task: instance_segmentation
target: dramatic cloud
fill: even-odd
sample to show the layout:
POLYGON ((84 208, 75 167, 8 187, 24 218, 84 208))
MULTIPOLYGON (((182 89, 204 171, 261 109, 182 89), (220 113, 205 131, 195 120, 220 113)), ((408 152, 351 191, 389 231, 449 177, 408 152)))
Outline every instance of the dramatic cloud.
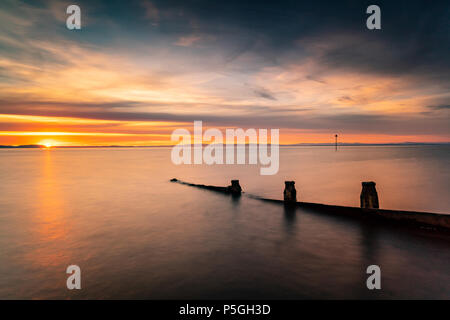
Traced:
POLYGON ((358 1, 177 1, 167 0, 114 2, 110 1, 78 1, 82 14, 82 30, 70 31, 65 26, 67 2, 61 1, 43 1, 35 2, 4 0, 0 5, 0 144, 38 143, 44 132, 63 144, 170 144, 170 134, 174 127, 191 127, 193 120, 203 120, 207 126, 228 127, 281 128, 281 143, 310 142, 328 142, 337 131, 346 142, 450 141, 448 102, 450 98, 450 4, 446 1, 378 1, 382 14, 382 30, 366 29, 366 8, 372 2, 358 1))

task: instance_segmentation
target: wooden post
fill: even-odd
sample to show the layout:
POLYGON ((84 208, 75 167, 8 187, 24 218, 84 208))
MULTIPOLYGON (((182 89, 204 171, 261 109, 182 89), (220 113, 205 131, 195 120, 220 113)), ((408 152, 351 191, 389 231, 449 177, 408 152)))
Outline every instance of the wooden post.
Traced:
POLYGON ((375 187, 376 183, 372 181, 368 182, 362 182, 362 189, 360 197, 360 204, 361 208, 374 208, 378 209, 379 208, 379 204, 378 195, 375 187))
POLYGON ((285 181, 285 188, 283 193, 284 195, 284 201, 287 203, 295 203, 297 200, 297 193, 295 187, 295 181, 285 181))
POLYGON ((239 183, 239 180, 231 180, 231 184, 228 188, 229 192, 233 195, 241 195, 242 189, 239 183))

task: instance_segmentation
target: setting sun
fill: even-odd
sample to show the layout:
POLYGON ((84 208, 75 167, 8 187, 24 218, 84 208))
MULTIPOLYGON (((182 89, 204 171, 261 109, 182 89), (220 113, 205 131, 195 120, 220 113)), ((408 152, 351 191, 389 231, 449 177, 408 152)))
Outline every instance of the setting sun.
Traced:
POLYGON ((38 144, 43 146, 47 148, 53 147, 55 144, 56 143, 52 140, 43 140, 38 143, 38 144))

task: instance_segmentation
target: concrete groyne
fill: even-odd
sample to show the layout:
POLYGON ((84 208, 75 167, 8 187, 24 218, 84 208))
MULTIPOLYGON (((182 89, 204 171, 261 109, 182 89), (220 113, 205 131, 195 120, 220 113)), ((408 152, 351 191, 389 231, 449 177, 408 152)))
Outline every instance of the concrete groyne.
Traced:
MULTIPOLYGON (((360 197, 360 203, 361 207, 356 207, 333 205, 297 201, 297 192, 294 181, 285 181, 285 188, 283 192, 284 200, 270 199, 248 194, 244 194, 251 198, 268 202, 281 204, 286 206, 297 207, 338 215, 349 216, 359 218, 365 218, 397 222, 403 225, 412 225, 450 231, 450 215, 426 212, 380 209, 379 204, 378 195, 375 188, 375 182, 362 182, 362 189, 360 197)), ((238 180, 232 180, 231 185, 226 187, 189 183, 174 178, 169 181, 198 188, 205 189, 235 196, 240 196, 243 192, 238 180)))
POLYGON ((209 190, 219 192, 236 196, 240 196, 242 191, 242 189, 240 185, 239 184, 239 180, 231 180, 231 185, 226 187, 216 186, 207 185, 190 183, 179 180, 175 178, 174 178, 169 181, 179 183, 181 184, 209 190))

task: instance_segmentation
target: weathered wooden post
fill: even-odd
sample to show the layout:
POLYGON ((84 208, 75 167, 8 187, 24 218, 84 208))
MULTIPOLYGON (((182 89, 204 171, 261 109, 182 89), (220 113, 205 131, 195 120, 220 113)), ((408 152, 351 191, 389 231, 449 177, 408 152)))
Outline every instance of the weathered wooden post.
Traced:
POLYGON ((285 188, 283 193, 284 195, 284 202, 287 203, 295 203, 297 200, 297 193, 295 187, 295 181, 285 181, 285 188))
POLYGON ((239 180, 231 180, 231 184, 232 185, 228 186, 228 191, 233 195, 241 195, 242 189, 239 183, 239 180))
POLYGON ((379 207, 379 202, 377 192, 375 187, 376 183, 372 181, 368 182, 362 182, 362 189, 360 197, 360 204, 361 208, 374 208, 378 209, 379 207))

